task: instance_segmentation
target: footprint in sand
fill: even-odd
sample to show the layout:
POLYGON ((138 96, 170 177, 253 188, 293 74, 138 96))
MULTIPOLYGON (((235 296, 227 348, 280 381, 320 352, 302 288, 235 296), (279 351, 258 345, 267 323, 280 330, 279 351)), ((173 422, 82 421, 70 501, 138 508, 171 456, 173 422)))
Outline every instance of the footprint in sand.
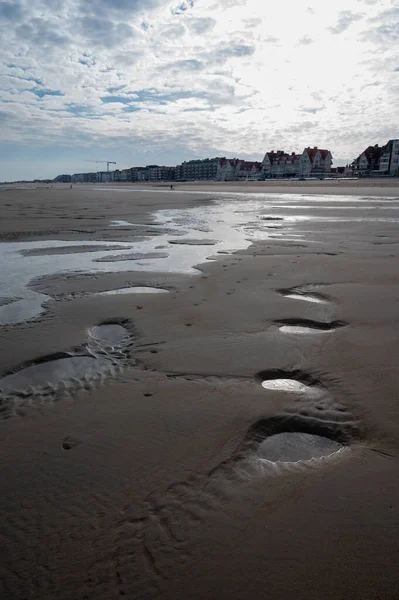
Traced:
MULTIPOLYGON (((220 514, 241 515, 240 508, 248 497, 249 502, 257 502, 250 481, 257 478, 272 477, 290 477, 326 466, 349 457, 360 434, 352 413, 342 404, 336 400, 328 388, 318 379, 302 371, 269 370, 257 374, 256 379, 268 394, 286 393, 287 397, 286 409, 274 416, 258 420, 249 429, 230 457, 205 474, 193 475, 185 481, 172 483, 165 491, 148 496, 140 507, 135 503, 125 506, 118 531, 118 546, 120 553, 120 582, 123 589, 123 581, 128 581, 132 570, 144 574, 135 580, 137 598, 151 581, 161 593, 163 580, 158 574, 171 563, 180 565, 182 570, 186 570, 193 555, 185 553, 182 549, 215 519, 220 519, 220 514), (137 557, 144 557, 144 561, 138 562, 137 557), (238 496, 241 502, 234 502, 238 496)), ((284 489, 276 486, 276 491, 267 483, 267 499, 262 495, 260 508, 264 510, 266 501, 273 507, 281 498, 281 494, 289 496, 297 484, 297 479, 292 479, 292 487, 287 479, 284 489)), ((214 377, 211 385, 218 384, 214 377)))
POLYGON ((258 373, 257 378, 265 390, 276 393, 283 393, 294 397, 294 403, 289 404, 282 413, 272 418, 261 420, 253 426, 247 436, 248 447, 257 458, 264 462, 259 466, 278 472, 288 469, 318 466, 349 453, 349 446, 359 438, 358 423, 352 414, 344 405, 337 401, 328 389, 321 381, 302 371, 284 371, 276 369, 258 373))
POLYGON ((62 447, 65 450, 70 450, 78 446, 82 443, 81 440, 78 439, 72 436, 68 436, 63 440, 62 447))
POLYGON ((279 326, 279 330, 283 333, 294 334, 316 334, 332 332, 341 327, 347 326, 345 322, 337 320, 328 322, 322 321, 316 321, 308 319, 304 319, 286 318, 274 322, 279 326))
POLYGON ((288 298, 293 299, 300 300, 317 303, 324 303, 328 301, 327 297, 317 293, 313 292, 303 291, 298 288, 293 288, 291 289, 283 290, 279 290, 282 295, 288 298))
POLYGON ((290 288, 282 288, 277 291, 282 295, 287 298, 306 301, 316 303, 326 303, 330 301, 330 298, 326 295, 314 291, 317 286, 310 284, 303 285, 297 286, 290 288))
POLYGON ((124 367, 129 357, 133 340, 131 335, 125 327, 116 323, 108 323, 92 327, 87 331, 88 339, 86 344, 72 350, 42 357, 28 364, 21 365, 18 369, 0 378, 0 420, 17 415, 22 415, 29 406, 40 405, 54 401, 63 395, 69 395, 79 389, 91 389, 96 385, 103 382, 106 377, 113 376, 124 367))
MULTIPOLYGON (((286 469, 291 470, 304 467, 304 462, 310 461, 305 467, 317 467, 350 453, 350 448, 360 437, 359 423, 346 406, 337 400, 330 390, 320 379, 300 370, 287 370, 273 369, 262 371, 256 375, 256 380, 268 395, 281 394, 286 403, 286 407, 274 417, 260 420, 252 426, 232 457, 215 470, 221 478, 231 481, 269 474, 278 474, 286 469), (293 454, 298 443, 298 455, 293 454), (258 447, 267 440, 258 453, 258 447), (287 454, 283 451, 286 446, 287 454), (298 435, 285 435, 294 433, 298 435)), ((188 381, 197 380, 223 385, 227 378, 202 375, 174 375, 166 375, 170 378, 182 377, 188 381)), ((342 393, 336 380, 330 381, 343 397, 347 397, 348 393, 342 393)))

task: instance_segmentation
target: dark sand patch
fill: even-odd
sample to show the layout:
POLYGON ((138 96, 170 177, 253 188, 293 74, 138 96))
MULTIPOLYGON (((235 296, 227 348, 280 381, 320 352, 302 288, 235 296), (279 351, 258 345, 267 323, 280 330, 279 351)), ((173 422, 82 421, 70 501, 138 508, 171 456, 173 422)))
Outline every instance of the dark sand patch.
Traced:
POLYGON ((32 249, 22 250, 19 252, 24 256, 38 256, 55 255, 70 254, 86 252, 112 251, 119 250, 124 250, 127 248, 125 246, 113 245, 73 245, 69 246, 64 246, 41 248, 36 248, 32 249))
POLYGON ((154 259, 169 258, 167 253, 154 252, 142 253, 132 253, 117 255, 107 256, 96 259, 94 262, 98 262, 102 263, 107 262, 114 262, 134 260, 149 259, 154 259))
POLYGON ((21 299, 22 298, 14 297, 13 298, 7 297, 0 297, 0 306, 5 306, 17 301, 21 299))
POLYGON ((184 238, 186 239, 174 240, 169 240, 168 243, 174 245, 193 245, 210 246, 215 245, 219 242, 217 240, 205 239, 196 239, 184 238))
POLYGON ((284 219, 283 217, 271 216, 264 216, 260 218, 265 221, 283 221, 284 219))
POLYGON ((70 450, 80 445, 82 442, 81 440, 76 438, 72 436, 68 436, 63 440, 62 444, 62 448, 65 450, 70 450))

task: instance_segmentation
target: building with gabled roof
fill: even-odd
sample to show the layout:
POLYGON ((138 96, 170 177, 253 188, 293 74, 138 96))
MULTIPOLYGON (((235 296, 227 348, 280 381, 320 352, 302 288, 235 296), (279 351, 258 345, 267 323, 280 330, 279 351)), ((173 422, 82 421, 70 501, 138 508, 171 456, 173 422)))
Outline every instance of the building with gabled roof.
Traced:
POLYGON ((247 161, 236 158, 231 159, 221 158, 219 161, 216 179, 220 181, 224 181, 244 179, 260 179, 262 175, 262 163, 255 161, 247 161))
POLYGON ((374 171, 380 170, 380 162, 383 152, 383 147, 379 147, 376 143, 374 146, 369 146, 353 161, 352 165, 352 169, 353 175, 358 176, 362 176, 367 175, 374 171))
POLYGON ((236 174, 235 172, 236 179, 257 179, 261 176, 262 170, 262 163, 255 161, 249 161, 239 160, 236 166, 236 174))
POLYGON ((329 173, 331 169, 332 159, 331 151, 324 149, 320 149, 317 147, 308 147, 300 154, 296 154, 295 152, 287 153, 282 150, 267 152, 266 153, 262 162, 263 174, 264 178, 277 178, 307 176, 321 176, 322 174, 329 173))
POLYGON ((310 147, 305 148, 301 156, 299 175, 303 177, 315 176, 321 176, 330 173, 332 162, 332 155, 330 151, 326 149, 320 149, 316 146, 312 148, 310 147))

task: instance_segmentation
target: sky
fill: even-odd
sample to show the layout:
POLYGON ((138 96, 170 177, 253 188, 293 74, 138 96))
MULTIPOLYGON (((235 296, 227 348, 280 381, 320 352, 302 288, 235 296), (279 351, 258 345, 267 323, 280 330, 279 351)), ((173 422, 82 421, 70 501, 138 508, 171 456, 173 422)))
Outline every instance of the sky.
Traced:
POLYGON ((89 161, 115 160, 118 168, 151 164, 175 165, 183 160, 219 156, 261 160, 267 150, 302 151, 307 145, 331 149, 336 166, 351 161, 368 146, 399 137, 399 0, 337 0, 328 3, 317 0, 171 0, 0 0, 0 181, 54 177, 59 174, 106 169, 106 165, 89 161))

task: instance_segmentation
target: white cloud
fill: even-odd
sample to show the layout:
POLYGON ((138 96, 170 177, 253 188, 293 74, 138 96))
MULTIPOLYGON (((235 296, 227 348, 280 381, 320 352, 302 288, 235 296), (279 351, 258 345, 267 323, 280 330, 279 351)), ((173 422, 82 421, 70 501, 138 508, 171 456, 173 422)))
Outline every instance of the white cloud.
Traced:
POLYGON ((186 25, 191 32, 198 35, 202 35, 211 30, 215 27, 216 23, 215 19, 208 17, 200 17, 196 18, 190 18, 186 20, 186 25))
POLYGON ((338 34, 342 33, 348 29, 352 24, 361 19, 362 19, 363 15, 358 13, 354 13, 349 10, 345 10, 339 13, 337 23, 333 26, 328 29, 334 34, 338 34))
POLYGON ((298 43, 301 45, 307 45, 312 44, 314 40, 307 35, 306 35, 299 39, 298 43))
MULTIPOLYGON (((327 145, 337 155, 352 158, 367 144, 398 136, 399 108, 398 60, 395 45, 399 38, 398 11, 389 0, 338 0, 321 8, 311 0, 288 0, 283 4, 261 3, 257 0, 221 0, 216 3, 187 0, 16 0, 0 3, 0 136, 4 143, 31 145, 37 154, 44 140, 64 148, 93 143, 126 148, 133 142, 143 149, 154 149, 157 162, 171 163, 174 155, 218 154, 262 156, 267 148, 275 147, 299 150, 305 145, 327 145)), ((126 156, 126 166, 132 161, 126 156)))

